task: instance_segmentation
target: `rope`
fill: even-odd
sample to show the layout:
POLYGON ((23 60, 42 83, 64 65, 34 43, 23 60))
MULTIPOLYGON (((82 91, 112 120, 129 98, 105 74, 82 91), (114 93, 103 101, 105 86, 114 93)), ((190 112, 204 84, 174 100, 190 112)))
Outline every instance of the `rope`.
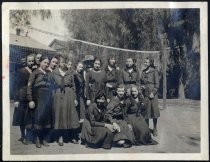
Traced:
MULTIPOLYGON (((79 42, 82 43, 95 46, 100 47, 111 49, 116 50, 124 51, 128 52, 143 53, 154 53, 159 54, 159 51, 145 51, 133 50, 121 48, 109 46, 99 44, 86 41, 73 38, 69 37, 67 39, 71 41, 79 42)), ((46 34, 52 35, 58 37, 66 38, 66 36, 53 33, 46 31, 36 28, 32 27, 27 27, 30 29, 46 34)))

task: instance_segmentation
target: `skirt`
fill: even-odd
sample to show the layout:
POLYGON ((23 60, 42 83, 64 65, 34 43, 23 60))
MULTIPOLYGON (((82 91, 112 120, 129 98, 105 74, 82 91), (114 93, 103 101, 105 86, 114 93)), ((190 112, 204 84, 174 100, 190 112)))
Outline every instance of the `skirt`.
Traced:
POLYGON ((54 121, 54 129, 76 129, 80 127, 79 119, 75 104, 75 98, 73 89, 69 87, 65 87, 65 92, 61 92, 60 88, 56 90, 53 96, 53 110, 55 115, 54 116, 55 120, 54 121))
POLYGON ((160 114, 158 106, 158 100, 156 95, 155 98, 151 99, 149 97, 145 97, 144 101, 146 112, 144 118, 145 116, 145 119, 157 118, 160 117, 160 114))
POLYGON ((20 101, 18 107, 15 107, 14 111, 13 116, 12 126, 24 126, 25 124, 26 113, 28 108, 28 102, 26 101, 20 101))
POLYGON ((135 143, 140 143, 145 145, 151 142, 151 135, 150 130, 147 124, 144 119, 141 115, 138 117, 137 118, 136 114, 128 114, 128 120, 129 122, 132 126, 135 138, 135 143))
POLYGON ((119 133, 115 133, 113 141, 116 142, 120 140, 126 140, 132 143, 133 145, 134 141, 134 136, 133 132, 129 129, 127 122, 124 120, 116 120, 115 122, 119 125, 120 129, 120 132, 119 133))
POLYGON ((82 139, 87 142, 93 144, 100 146, 104 145, 103 146, 103 147, 110 148, 112 144, 114 135, 110 130, 104 127, 91 127, 90 123, 86 118, 83 123, 81 134, 81 139, 82 139))
POLYGON ((36 92, 36 99, 34 100, 35 104, 35 108, 33 109, 28 108, 27 114, 26 117, 26 128, 33 128, 37 129, 48 128, 52 128, 53 124, 53 115, 51 103, 52 99, 51 94, 51 92, 49 88, 37 88, 35 94, 36 92))

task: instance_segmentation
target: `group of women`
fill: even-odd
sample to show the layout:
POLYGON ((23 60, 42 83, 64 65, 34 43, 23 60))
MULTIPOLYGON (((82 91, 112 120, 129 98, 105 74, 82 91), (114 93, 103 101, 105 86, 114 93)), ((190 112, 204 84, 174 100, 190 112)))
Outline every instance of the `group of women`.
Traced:
POLYGON ((140 73, 135 64, 135 59, 127 57, 126 66, 123 70, 116 66, 116 61, 115 56, 110 56, 106 67, 102 69, 102 61, 98 58, 94 58, 92 68, 84 69, 84 62, 78 62, 74 69, 71 61, 68 56, 60 55, 49 59, 39 54, 36 55, 32 54, 27 56, 26 61, 26 66, 21 68, 17 71, 17 75, 15 93, 15 108, 13 118, 13 126, 20 126, 21 136, 20 141, 24 144, 29 144, 30 140, 34 142, 38 149, 43 145, 48 147, 50 142, 55 141, 61 146, 66 142, 71 142, 78 144, 79 142, 87 147, 99 147, 110 150, 112 146, 128 148, 134 145, 154 145, 158 143, 152 139, 152 133, 154 137, 158 135, 157 128, 157 120, 160 115, 158 107, 157 94, 159 83, 158 73, 154 66, 154 61, 151 57, 144 60, 145 69, 140 73), (149 129, 149 119, 153 119, 153 129, 149 129))

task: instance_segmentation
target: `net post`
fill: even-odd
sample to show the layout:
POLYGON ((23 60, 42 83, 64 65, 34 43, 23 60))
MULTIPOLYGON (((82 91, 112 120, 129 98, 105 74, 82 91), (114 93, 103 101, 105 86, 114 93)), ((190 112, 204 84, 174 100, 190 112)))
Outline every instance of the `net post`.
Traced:
POLYGON ((161 37, 161 43, 162 49, 161 47, 162 52, 163 64, 163 107, 160 109, 166 109, 166 100, 167 96, 166 98, 167 92, 167 82, 166 71, 167 69, 166 60, 167 62, 166 57, 168 53, 169 53, 170 49, 168 46, 168 42, 167 35, 166 33, 163 33, 161 37))

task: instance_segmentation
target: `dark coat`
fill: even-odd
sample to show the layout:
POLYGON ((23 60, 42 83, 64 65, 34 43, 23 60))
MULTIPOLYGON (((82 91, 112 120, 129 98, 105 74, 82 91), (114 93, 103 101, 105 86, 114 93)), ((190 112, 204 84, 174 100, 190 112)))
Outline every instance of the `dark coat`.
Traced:
POLYGON ((47 128, 51 128, 53 124, 53 117, 51 101, 52 99, 52 93, 50 87, 51 85, 49 79, 49 74, 47 71, 45 75, 39 68, 35 70, 31 74, 29 78, 27 90, 27 99, 30 101, 34 101, 35 103, 35 108, 33 109, 28 108, 26 123, 27 126, 25 127, 29 128, 33 127, 36 129, 47 128))
POLYGON ((132 69, 134 70, 130 73, 127 68, 124 68, 121 73, 120 82, 121 83, 125 84, 125 87, 126 89, 131 88, 131 84, 134 84, 138 86, 139 88, 140 86, 140 74, 139 70, 135 68, 136 69, 132 69))
POLYGON ((107 87, 106 85, 106 96, 109 100, 110 99, 114 96, 113 93, 116 88, 116 85, 120 82, 119 78, 120 80, 120 71, 119 67, 115 68, 114 68, 110 71, 108 67, 108 65, 105 69, 106 77, 106 83, 110 83, 109 84, 113 86, 111 87, 107 87))
POLYGON ((159 78, 158 71, 155 69, 151 67, 147 70, 143 70, 141 78, 141 84, 145 86, 145 90, 144 88, 143 93, 145 97, 145 104, 146 110, 147 112, 145 117, 146 119, 153 118, 157 118, 161 115, 160 114, 158 106, 158 94, 157 94, 159 86, 159 78), (152 99, 149 97, 151 93, 153 93, 155 97, 152 99))
POLYGON ((19 102, 19 106, 14 108, 13 120, 12 125, 15 126, 25 125, 25 120, 28 107, 27 92, 27 86, 30 74, 32 73, 24 67, 24 68, 19 69, 16 74, 15 80, 16 82, 14 90, 15 91, 14 100, 19 102))
POLYGON ((75 129, 79 127, 80 126, 79 121, 78 115, 76 110, 75 103, 76 96, 75 89, 74 77, 73 72, 72 70, 68 70, 63 77, 58 69, 56 69, 51 73, 50 80, 53 87, 53 109, 55 116, 54 130, 55 129, 75 129))
POLYGON ((104 90, 105 89, 106 75, 104 70, 99 71, 101 72, 96 72, 93 70, 91 70, 87 73, 86 78, 86 96, 88 100, 91 100, 91 102, 94 102, 96 93, 100 90, 104 90))
POLYGON ((91 103, 93 104, 90 104, 87 110, 87 115, 82 127, 81 138, 87 142, 100 146, 108 148, 111 148, 112 143, 114 135, 109 129, 105 128, 105 127, 104 115, 106 110, 105 106, 104 108, 99 110, 97 104, 95 103, 91 103))
POLYGON ((85 110, 86 112, 85 108, 86 110, 85 105, 85 96, 84 92, 85 88, 85 84, 84 75, 82 74, 77 73, 79 72, 75 72, 74 75, 74 79, 76 91, 76 98, 78 102, 78 104, 77 108, 78 114, 80 119, 84 119, 85 117, 85 110))
POLYGON ((118 97, 113 97, 107 107, 107 110, 105 114, 105 120, 109 123, 114 124, 112 123, 117 123, 120 127, 120 132, 115 134, 114 139, 114 141, 125 140, 127 140, 131 142, 132 143, 134 142, 134 138, 133 131, 132 133, 128 126, 128 120, 126 112, 126 103, 119 103, 121 102, 118 97))

